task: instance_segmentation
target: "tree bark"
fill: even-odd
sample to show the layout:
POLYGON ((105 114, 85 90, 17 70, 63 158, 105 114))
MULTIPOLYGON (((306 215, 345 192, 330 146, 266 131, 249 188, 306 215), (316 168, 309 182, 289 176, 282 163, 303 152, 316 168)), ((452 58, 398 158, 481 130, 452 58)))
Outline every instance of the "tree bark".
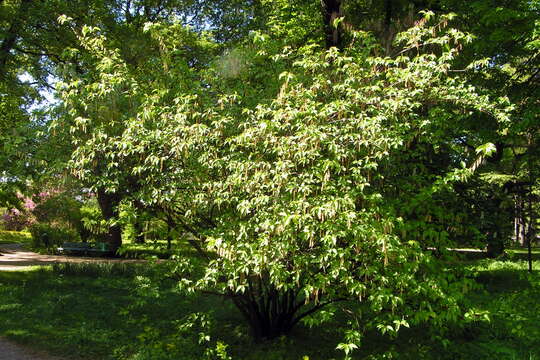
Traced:
POLYGON ((25 23, 26 15, 27 15, 29 6, 32 0, 22 0, 16 15, 14 16, 13 21, 7 30, 6 35, 0 46, 0 78, 4 78, 6 74, 6 67, 11 51, 14 47, 16 43, 17 39, 19 35, 20 26, 25 23))
MULTIPOLYGON (((121 199, 119 195, 114 193, 107 193, 103 190, 97 190, 97 197, 98 203, 102 212, 104 219, 108 221, 116 219, 118 215, 118 207, 121 199)), ((115 252, 119 249, 122 244, 122 234, 120 225, 116 224, 116 225, 109 226, 107 237, 107 241, 113 252, 115 252)))
POLYGON ((340 27, 334 27, 334 20, 342 16, 341 5, 343 0, 321 0, 322 9, 323 13, 323 19, 325 27, 326 39, 326 48, 336 47, 340 49, 342 48, 342 37, 340 27))
POLYGON ((521 246, 523 245, 521 239, 521 216, 520 212, 519 195, 515 194, 517 195, 514 195, 514 239, 515 243, 521 246))
POLYGON ((390 54, 392 43, 394 36, 392 30, 392 26, 393 7, 392 0, 384 0, 384 19, 382 39, 385 50, 387 55, 390 54))
POLYGON ((531 187, 528 198, 528 212, 529 217, 527 235, 527 239, 528 261, 528 271, 531 272, 533 271, 532 258, 532 245, 533 237, 535 237, 534 232, 534 217, 532 209, 532 198, 531 194, 532 190, 532 187, 531 187))
POLYGON ((166 221, 168 229, 167 240, 167 250, 171 250, 172 246, 172 232, 173 230, 176 226, 176 224, 174 220, 170 215, 166 214, 166 221))
POLYGON ((515 207, 516 207, 515 220, 515 239, 517 244, 522 247, 527 247, 526 236, 526 225, 524 211, 524 203, 521 194, 516 194, 515 207))
MULTIPOLYGON (((487 249, 487 255, 491 258, 495 258, 503 254, 505 245, 504 242, 504 238, 497 222, 495 220, 495 223, 491 223, 488 228, 487 249)), ((502 200, 497 198, 492 200, 491 210, 497 214, 500 210, 502 200)))
POLYGON ((288 334, 296 323, 296 315, 301 306, 296 303, 296 294, 291 290, 281 292, 274 289, 259 287, 255 288, 252 282, 245 295, 233 297, 233 302, 243 315, 250 327, 252 334, 256 341, 273 339, 288 334))

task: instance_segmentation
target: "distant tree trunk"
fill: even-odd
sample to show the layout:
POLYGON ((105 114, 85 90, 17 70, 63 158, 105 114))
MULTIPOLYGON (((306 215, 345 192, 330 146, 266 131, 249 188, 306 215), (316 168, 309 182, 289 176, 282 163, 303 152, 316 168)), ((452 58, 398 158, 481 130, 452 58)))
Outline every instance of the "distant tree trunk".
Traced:
POLYGON ((533 213, 532 206, 532 185, 528 195, 528 213, 529 217, 528 222, 527 239, 528 257, 528 271, 531 272, 533 271, 532 258, 532 246, 533 238, 536 238, 534 228, 535 217, 533 213))
POLYGON ((322 9, 323 13, 323 19, 325 27, 326 39, 326 47, 328 48, 333 47, 342 48, 342 37, 340 27, 334 27, 334 21, 342 16, 341 5, 343 0, 321 0, 322 9))
POLYGON ((383 45, 385 49, 387 55, 389 56, 394 36, 392 29, 393 4, 393 0, 384 0, 384 19, 382 39, 383 45))
MULTIPOLYGON (((97 190, 97 199, 104 218, 107 221, 115 219, 118 217, 118 206, 120 203, 120 196, 115 193, 107 193, 103 190, 97 190)), ((122 234, 120 225, 117 224, 109 227, 107 236, 108 244, 115 253, 119 249, 122 244, 122 234)))
POLYGON ((522 246, 521 229, 521 218, 520 205, 519 200, 520 200, 518 195, 515 195, 515 204, 514 231, 514 236, 516 244, 518 244, 522 246))
POLYGON ((145 223, 142 219, 146 218, 146 208, 143 203, 139 201, 135 201, 133 204, 137 211, 137 217, 134 224, 133 224, 136 232, 135 239, 135 243, 140 244, 145 243, 146 236, 145 235, 145 223))
POLYGON ((145 243, 145 239, 144 224, 140 219, 137 219, 133 225, 136 232, 134 242, 138 244, 143 244, 145 243))
MULTIPOLYGON (((493 258, 497 257, 503 254, 505 246, 504 232, 500 229, 500 225, 496 219, 494 223, 490 224, 488 232, 487 247, 487 253, 488 257, 493 258)), ((497 215, 499 213, 502 200, 498 198, 493 200, 493 210, 497 215)))
POLYGON ((526 225, 524 213, 524 204, 523 199, 519 193, 515 195, 515 204, 514 231, 514 235, 515 241, 518 245, 522 247, 526 247, 527 243, 526 238, 526 225))
POLYGON ((166 222, 168 227, 167 242, 167 250, 170 250, 172 247, 172 231, 176 226, 176 224, 174 220, 171 216, 167 214, 166 217, 166 222))

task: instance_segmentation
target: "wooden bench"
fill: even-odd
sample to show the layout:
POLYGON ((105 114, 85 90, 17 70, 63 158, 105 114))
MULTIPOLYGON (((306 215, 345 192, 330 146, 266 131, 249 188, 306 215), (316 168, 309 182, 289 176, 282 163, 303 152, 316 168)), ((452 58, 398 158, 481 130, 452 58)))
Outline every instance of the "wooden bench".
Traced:
POLYGON ((112 252, 107 243, 99 242, 95 243, 73 242, 67 242, 63 243, 62 247, 58 247, 57 249, 59 253, 67 255, 76 255, 99 256, 109 256, 113 255, 113 250, 112 252))

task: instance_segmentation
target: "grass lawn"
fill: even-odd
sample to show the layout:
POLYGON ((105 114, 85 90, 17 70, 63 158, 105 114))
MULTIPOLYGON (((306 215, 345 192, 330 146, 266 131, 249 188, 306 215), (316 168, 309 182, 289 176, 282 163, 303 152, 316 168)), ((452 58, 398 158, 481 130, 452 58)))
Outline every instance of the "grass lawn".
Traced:
POLYGON ((32 241, 32 239, 30 233, 28 232, 10 231, 0 230, 0 244, 9 243, 17 243, 25 245, 30 245, 32 241))
MULTIPOLYGON (((177 294, 174 280, 151 281, 158 265, 65 265, 22 272, 0 272, 0 334, 23 344, 75 359, 204 359, 205 343, 214 348, 224 348, 217 341, 227 344, 227 352, 234 359, 338 359, 344 356, 333 349, 340 337, 341 322, 337 321, 316 329, 299 326, 290 337, 270 342, 255 344, 250 339, 246 328, 239 314, 231 304, 213 296, 184 296, 177 294), (185 320, 194 312, 212 312, 212 318, 194 320, 188 327, 185 320), (211 336, 209 341, 202 339, 202 334, 211 336)), ((359 358, 393 349, 399 359, 540 359, 540 275, 538 271, 530 275, 525 271, 526 263, 519 261, 501 261, 484 260, 471 263, 476 279, 484 286, 483 290, 470 293, 471 305, 479 312, 489 311, 489 321, 479 321, 450 335, 450 342, 446 348, 441 343, 430 340, 425 329, 410 329, 394 340, 375 334, 368 334, 355 358, 359 358)), ((535 262, 535 268, 540 268, 540 262, 535 262)), ((226 358, 214 354, 211 358, 226 358)))

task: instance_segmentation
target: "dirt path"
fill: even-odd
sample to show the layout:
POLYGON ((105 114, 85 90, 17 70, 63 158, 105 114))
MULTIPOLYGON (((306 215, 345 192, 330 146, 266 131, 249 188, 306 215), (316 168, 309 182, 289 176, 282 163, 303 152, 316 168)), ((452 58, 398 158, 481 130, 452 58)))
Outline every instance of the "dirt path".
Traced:
POLYGON ((0 360, 62 360, 61 358, 55 357, 50 356, 42 352, 36 351, 29 349, 25 348, 10 341, 4 338, 0 338, 0 360))
POLYGON ((71 262, 75 263, 94 262, 101 263, 124 262, 141 262, 141 260, 113 259, 103 258, 79 257, 48 255, 40 254, 26 250, 19 244, 0 244, 0 271, 7 270, 23 270, 29 266, 44 265, 48 265, 56 263, 62 263, 71 262))

